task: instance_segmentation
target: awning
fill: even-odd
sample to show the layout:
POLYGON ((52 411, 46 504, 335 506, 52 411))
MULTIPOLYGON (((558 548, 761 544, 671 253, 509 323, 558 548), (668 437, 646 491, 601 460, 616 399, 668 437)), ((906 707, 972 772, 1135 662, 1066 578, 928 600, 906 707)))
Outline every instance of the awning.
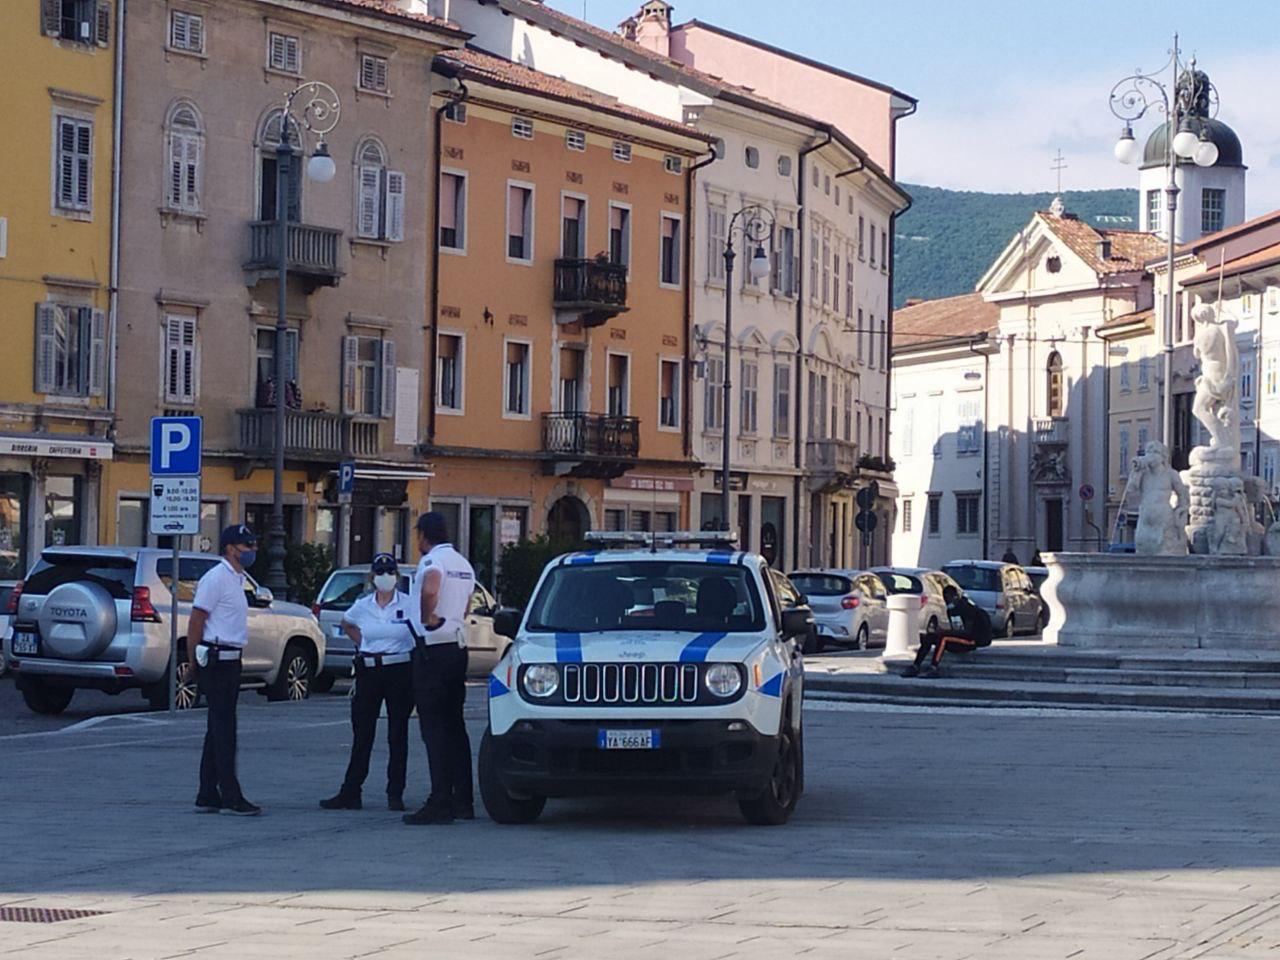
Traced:
POLYGON ((29 434, 0 434, 0 455, 26 456, 36 458, 64 458, 98 460, 113 460, 114 444, 110 441, 83 435, 29 434))

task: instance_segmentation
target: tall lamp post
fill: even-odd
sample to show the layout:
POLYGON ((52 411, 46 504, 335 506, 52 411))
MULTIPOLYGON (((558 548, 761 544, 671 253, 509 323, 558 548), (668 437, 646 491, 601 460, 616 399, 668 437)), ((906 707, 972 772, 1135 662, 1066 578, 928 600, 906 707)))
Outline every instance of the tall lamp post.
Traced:
POLYGON ((278 295, 274 363, 274 447, 272 512, 268 534, 268 558, 267 585, 276 595, 285 596, 288 589, 285 561, 286 557, 283 493, 285 451, 287 348, 287 284, 289 261, 289 209, 291 172, 294 159, 305 154, 308 133, 317 139, 316 149, 307 162, 307 175, 316 182, 327 183, 333 179, 337 169, 323 137, 336 127, 340 116, 340 102, 334 88, 322 82, 310 81, 299 85, 286 95, 281 111, 280 139, 276 149, 276 231, 278 279, 278 295), (296 154, 291 139, 295 131, 298 138, 296 154), (299 101, 298 117, 294 116, 295 101, 299 101))
POLYGON ((1197 71, 1195 58, 1184 64, 1175 33, 1169 60, 1159 69, 1150 73, 1136 72, 1117 83, 1110 93, 1110 107, 1115 116, 1125 122, 1122 133, 1114 148, 1115 157, 1122 163, 1133 164, 1141 158, 1143 150, 1134 137, 1132 126, 1150 111, 1163 113, 1166 127, 1165 158, 1168 179, 1166 187, 1167 293, 1162 322, 1163 379, 1162 412, 1162 440, 1171 454, 1173 449, 1173 400, 1172 387, 1174 314, 1174 270, 1176 241, 1176 215, 1178 203, 1177 167, 1179 162, 1191 161, 1202 167, 1212 166, 1218 161, 1219 150, 1209 137, 1203 121, 1217 114, 1218 94, 1203 72, 1197 71), (1162 82, 1159 77, 1170 71, 1171 83, 1162 82))
POLYGON ((770 274, 770 258, 765 249, 766 238, 771 244, 776 220, 771 211, 761 205, 749 205, 740 209, 731 219, 726 227, 724 256, 725 272, 725 325, 723 391, 723 424, 721 494, 722 529, 728 531, 732 529, 730 522, 731 380, 733 270, 736 254, 734 247, 734 233, 740 234, 744 245, 754 248, 748 264, 748 277, 755 283, 770 274))

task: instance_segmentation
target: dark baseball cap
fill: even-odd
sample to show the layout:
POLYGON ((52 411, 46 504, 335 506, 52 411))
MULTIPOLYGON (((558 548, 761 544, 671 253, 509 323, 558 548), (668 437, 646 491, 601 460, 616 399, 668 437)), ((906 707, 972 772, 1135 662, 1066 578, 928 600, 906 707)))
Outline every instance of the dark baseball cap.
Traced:
POLYGON ((391 554, 383 552, 376 555, 373 559, 371 565, 371 572, 376 575, 379 574, 394 574, 398 572, 398 565, 396 559, 391 554))
POLYGON ((253 545, 257 543, 258 538, 251 528, 244 524, 235 524, 225 527, 220 536, 219 547, 220 551, 225 551, 228 546, 237 545, 253 545))

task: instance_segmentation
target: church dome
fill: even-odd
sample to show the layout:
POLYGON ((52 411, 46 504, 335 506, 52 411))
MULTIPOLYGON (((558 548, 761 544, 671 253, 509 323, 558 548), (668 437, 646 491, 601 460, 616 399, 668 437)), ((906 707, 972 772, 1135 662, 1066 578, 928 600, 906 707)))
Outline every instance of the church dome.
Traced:
MULTIPOLYGON (((1219 155, 1214 167, 1243 167, 1243 153, 1239 137, 1228 125, 1219 120, 1194 116, 1185 118, 1190 130, 1198 136, 1204 131, 1209 139, 1218 147, 1219 155)), ((1151 134, 1146 141, 1141 169, 1164 166, 1166 162, 1166 142, 1168 134, 1168 123, 1161 123, 1151 134)), ((1180 159, 1179 163, 1190 163, 1193 161, 1180 159)))

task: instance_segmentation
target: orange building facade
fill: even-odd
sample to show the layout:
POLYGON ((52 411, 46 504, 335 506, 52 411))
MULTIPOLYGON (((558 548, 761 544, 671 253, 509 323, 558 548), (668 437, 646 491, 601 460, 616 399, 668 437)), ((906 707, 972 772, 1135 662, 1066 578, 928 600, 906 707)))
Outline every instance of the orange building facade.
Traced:
POLYGON ((444 54, 435 61, 445 87, 432 104, 439 128, 438 283, 428 308, 431 379, 423 455, 431 467, 431 508, 443 511, 482 580, 492 582, 502 545, 543 533, 572 540, 591 529, 675 529, 688 522, 695 464, 690 455, 688 424, 688 191, 693 160, 707 152, 707 140, 678 124, 619 105, 610 98, 476 50, 444 54))

